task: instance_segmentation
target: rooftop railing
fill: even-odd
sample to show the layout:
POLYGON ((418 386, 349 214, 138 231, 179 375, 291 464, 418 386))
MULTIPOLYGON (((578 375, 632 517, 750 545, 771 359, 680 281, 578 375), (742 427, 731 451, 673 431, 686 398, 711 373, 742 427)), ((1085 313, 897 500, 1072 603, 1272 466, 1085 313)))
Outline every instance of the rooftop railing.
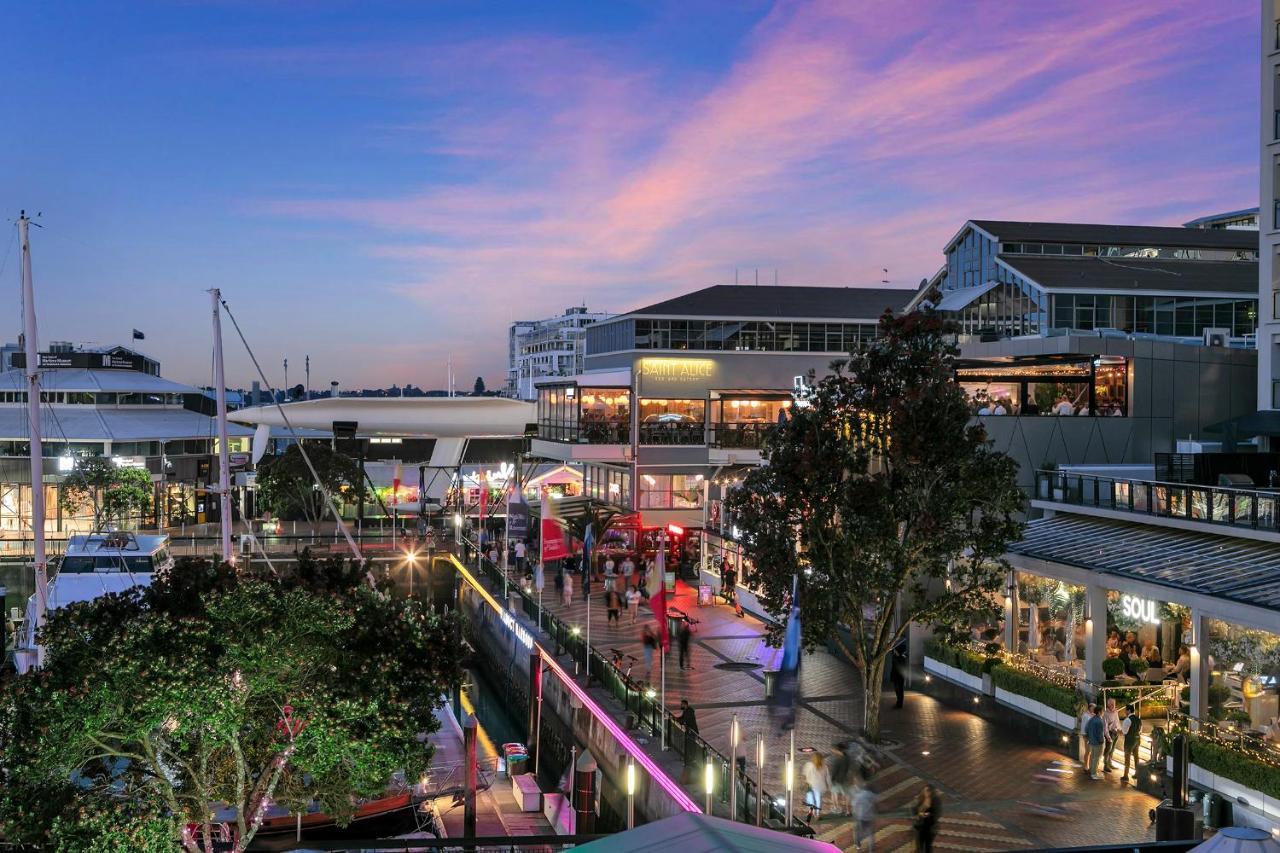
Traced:
POLYGON ((1280 531, 1280 490, 1226 487, 1126 478, 1058 470, 1037 470, 1035 477, 1035 499, 1048 502, 1193 521, 1213 525, 1275 532, 1280 531))

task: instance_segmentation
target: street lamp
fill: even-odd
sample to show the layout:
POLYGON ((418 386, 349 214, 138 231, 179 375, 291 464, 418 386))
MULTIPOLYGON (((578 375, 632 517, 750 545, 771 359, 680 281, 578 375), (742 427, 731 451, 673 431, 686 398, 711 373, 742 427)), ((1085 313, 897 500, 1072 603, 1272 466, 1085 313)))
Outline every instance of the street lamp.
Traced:
POLYGON ((627 829, 634 829, 634 801, 636 786, 636 771, 633 757, 628 762, 626 774, 627 804, 627 829))
POLYGON ((408 572, 409 584, 408 594, 409 598, 413 598, 413 590, 414 576, 416 572, 417 556, 417 552, 413 550, 406 550, 405 555, 405 562, 408 572))
POLYGON ((736 796, 737 788, 737 754, 741 733, 737 713, 733 713, 730 733, 731 739, 730 788, 730 820, 737 820, 737 800, 736 796))
POLYGON ((788 832, 790 830, 793 812, 793 797, 795 770, 795 741, 794 728, 790 733, 790 746, 785 768, 785 778, 786 800, 785 819, 788 832))
POLYGON ((762 818, 763 814, 762 809, 763 799, 762 776, 765 760, 765 747, 763 733, 757 733, 756 754, 757 767, 756 784, 756 826, 762 826, 762 818))

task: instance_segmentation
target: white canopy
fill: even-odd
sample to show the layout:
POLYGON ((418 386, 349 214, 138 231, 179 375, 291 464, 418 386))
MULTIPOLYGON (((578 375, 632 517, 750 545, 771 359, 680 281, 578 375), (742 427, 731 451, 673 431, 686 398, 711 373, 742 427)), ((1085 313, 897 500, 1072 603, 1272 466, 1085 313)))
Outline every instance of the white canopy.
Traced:
MULTIPOLYGON (((533 403, 498 397, 438 397, 382 398, 341 397, 292 402, 282 405, 293 427, 330 431, 335 421, 356 422, 358 435, 442 438, 515 437, 524 435, 526 425, 536 420, 536 408, 533 403)), ((229 420, 254 425, 284 426, 284 420, 278 407, 271 405, 241 409, 228 414, 229 420)))
POLYGON ((775 851, 805 851, 809 853, 839 853, 839 848, 829 843, 778 832, 703 814, 682 813, 640 827, 579 846, 580 853, 642 853, 646 851, 665 853, 675 850, 684 853, 771 853, 775 851))

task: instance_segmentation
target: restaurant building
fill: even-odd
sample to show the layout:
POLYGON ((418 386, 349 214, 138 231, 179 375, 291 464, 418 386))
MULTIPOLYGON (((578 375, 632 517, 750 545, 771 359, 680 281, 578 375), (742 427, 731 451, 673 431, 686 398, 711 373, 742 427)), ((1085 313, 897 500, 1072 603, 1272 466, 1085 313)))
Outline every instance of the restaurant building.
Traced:
MULTIPOLYGON (((42 377, 42 416, 47 535, 58 539, 91 529, 92 517, 66 514, 59 501, 60 483, 80 455, 109 457, 119 465, 147 468, 154 482, 154 501, 140 520, 142 527, 175 526, 216 520, 217 501, 207 499, 209 483, 217 483, 217 431, 215 419, 199 410, 199 389, 162 378, 158 361, 125 347, 79 348, 56 343, 49 351, 39 354, 42 377)), ((29 539, 31 488, 25 359, 20 351, 6 356, 13 368, 0 372, 0 539, 29 539)), ((230 449, 239 467, 247 464, 250 430, 232 425, 230 449)))
POLYGON ((824 376, 832 362, 874 339, 879 317, 887 311, 900 312, 914 294, 907 289, 722 285, 709 287, 645 307, 587 327, 583 374, 538 382, 536 435, 531 442, 531 454, 581 467, 585 496, 632 514, 632 528, 720 529, 722 492, 748 468, 760 464, 761 439, 792 401, 796 388, 812 370, 824 376))

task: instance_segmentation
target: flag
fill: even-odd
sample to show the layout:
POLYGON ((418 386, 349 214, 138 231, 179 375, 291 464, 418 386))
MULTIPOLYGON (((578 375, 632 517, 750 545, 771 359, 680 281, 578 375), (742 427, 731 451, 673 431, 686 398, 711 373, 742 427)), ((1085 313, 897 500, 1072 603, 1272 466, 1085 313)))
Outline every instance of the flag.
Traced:
POLYGON ((544 589, 545 581, 544 565, 540 561, 535 568, 534 575, 534 586, 536 591, 540 592, 544 589))
POLYGON ((132 340, 144 340, 145 336, 143 332, 135 328, 132 331, 132 340))
POLYGON ((571 556, 567 544, 567 536, 555 509, 555 500, 548 494, 541 504, 542 515, 540 529, 540 561, 544 562, 548 560, 565 558, 571 556))
POLYGON ((800 610, 798 604, 798 577, 793 575, 793 586, 791 598, 791 607, 785 630, 776 697, 779 704, 788 710, 790 724, 794 723, 796 701, 798 696, 798 672, 801 654, 801 633, 800 610))
POLYGON ((488 487, 482 479, 479 497, 479 514, 482 519, 486 516, 488 500, 488 487))
POLYGON ((661 647, 664 652, 669 650, 670 640, 667 624, 666 604, 665 561, 666 534, 664 529, 660 535, 658 548, 655 560, 654 574, 658 580, 658 591, 651 596, 650 601, 652 610, 658 623, 658 634, 661 647))

